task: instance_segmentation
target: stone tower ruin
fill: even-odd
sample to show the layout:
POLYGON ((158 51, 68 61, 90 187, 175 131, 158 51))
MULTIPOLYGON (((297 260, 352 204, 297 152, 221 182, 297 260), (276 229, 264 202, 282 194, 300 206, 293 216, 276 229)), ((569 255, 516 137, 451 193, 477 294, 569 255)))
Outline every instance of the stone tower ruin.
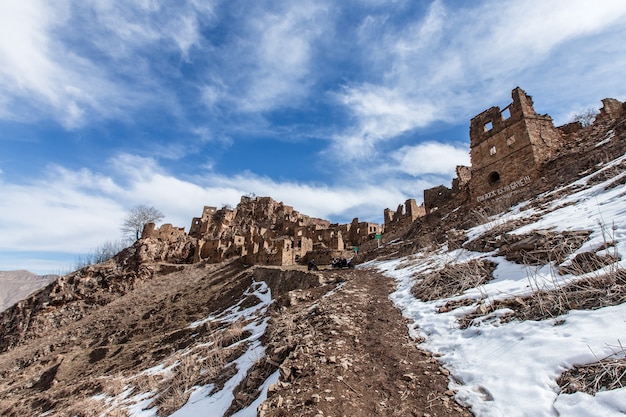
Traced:
POLYGON ((503 109, 491 107, 472 119, 470 125, 470 151, 471 165, 470 196, 472 201, 480 203, 491 201, 492 202, 519 194, 527 188, 532 190, 532 185, 537 179, 539 165, 555 155, 562 141, 560 131, 553 126, 552 118, 548 115, 539 115, 534 111, 532 98, 517 86, 512 92, 512 103, 503 109))

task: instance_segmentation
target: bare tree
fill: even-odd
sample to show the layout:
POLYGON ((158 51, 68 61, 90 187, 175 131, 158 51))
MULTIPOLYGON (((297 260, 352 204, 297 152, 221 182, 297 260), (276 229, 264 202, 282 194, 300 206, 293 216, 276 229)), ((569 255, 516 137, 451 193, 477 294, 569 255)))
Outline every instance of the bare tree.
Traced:
POLYGON ((590 126, 594 121, 598 113, 598 111, 593 108, 588 108, 574 114, 571 119, 571 122, 578 122, 584 127, 590 126))
POLYGON ((112 258, 126 247, 126 244, 121 240, 119 241, 108 241, 92 250, 91 252, 78 256, 75 266, 75 270, 91 265, 102 263, 112 258))
POLYGON ((161 211, 151 206, 139 205, 130 210, 130 211, 125 219, 121 228, 123 235, 129 240, 135 241, 141 237, 144 227, 148 223, 155 223, 163 219, 164 215, 161 211))

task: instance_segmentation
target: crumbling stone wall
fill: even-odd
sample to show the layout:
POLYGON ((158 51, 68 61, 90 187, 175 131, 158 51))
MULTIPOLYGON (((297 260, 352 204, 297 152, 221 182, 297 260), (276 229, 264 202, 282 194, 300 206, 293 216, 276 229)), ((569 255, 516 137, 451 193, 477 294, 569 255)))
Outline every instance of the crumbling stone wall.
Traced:
POLYGON ((362 243, 374 239, 377 234, 381 233, 381 229, 379 225, 375 223, 365 222, 359 222, 359 218, 354 218, 350 225, 348 232, 348 246, 358 246, 362 243))
POLYGON ((470 142, 471 178, 469 182, 470 196, 474 203, 487 204, 506 197, 525 195, 532 191, 532 183, 538 180, 537 174, 541 163, 553 157, 563 141, 562 133, 554 127, 551 117, 547 115, 539 115, 535 112, 532 99, 518 86, 512 92, 512 103, 502 110, 498 107, 491 107, 472 119, 470 123, 470 142))
POLYGON ((427 213, 424 205, 417 205, 415 199, 409 199, 405 201, 405 203, 399 205, 395 212, 387 208, 384 212, 384 226, 383 233, 389 233, 404 229, 410 225, 414 221, 418 218, 423 216, 427 213))
POLYGON ((443 206, 453 199, 454 195, 452 189, 448 188, 443 185, 439 185, 439 186, 424 190, 424 205, 427 212, 430 212, 439 207, 443 206))
MULTIPOLYGON (((470 145, 471 167, 457 166, 457 177, 452 182, 452 189, 441 185, 424 191, 424 206, 427 216, 437 210, 440 216, 453 210, 465 204, 479 207, 488 211, 500 211, 519 201, 577 177, 595 165, 609 161, 626 153, 626 104, 611 98, 603 99, 599 114, 590 126, 584 127, 577 121, 555 128, 549 115, 538 115, 534 110, 532 98, 519 87, 512 90, 512 103, 502 109, 493 106, 472 119, 470 125, 470 145)), ((385 234, 393 232, 392 224, 397 214, 387 208, 384 212, 385 234)))
POLYGON ((172 226, 172 224, 164 224, 157 229, 155 223, 152 222, 145 225, 141 237, 142 239, 149 238, 157 239, 165 241, 174 241, 181 238, 185 237, 186 235, 184 228, 176 227, 172 226))
POLYGON ((343 251, 346 245, 357 245, 362 241, 370 238, 371 234, 380 233, 380 226, 376 224, 354 222, 349 225, 331 225, 329 221, 304 215, 281 202, 277 202, 270 197, 255 197, 243 196, 238 206, 234 209, 226 207, 218 210, 211 206, 205 206, 201 217, 193 218, 189 235, 199 241, 199 249, 195 256, 196 261, 205 260, 212 262, 220 262, 232 257, 243 257, 244 261, 252 264, 289 265, 304 261, 308 253, 318 251, 343 251))

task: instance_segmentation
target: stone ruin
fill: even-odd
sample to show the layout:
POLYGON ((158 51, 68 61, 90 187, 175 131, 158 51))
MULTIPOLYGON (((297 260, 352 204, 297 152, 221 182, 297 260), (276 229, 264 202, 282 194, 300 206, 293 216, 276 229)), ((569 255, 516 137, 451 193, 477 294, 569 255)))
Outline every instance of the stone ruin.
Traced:
POLYGON ((399 230, 403 230, 417 219, 425 215, 426 211, 423 205, 418 206, 415 199, 408 199, 404 204, 400 204, 395 212, 387 208, 384 211, 384 218, 383 233, 391 233, 399 230))
POLYGON ((195 250, 193 262, 205 261, 216 263, 236 257, 249 264, 275 265, 291 265, 308 262, 311 258, 320 263, 329 263, 333 257, 351 257, 360 244, 373 239, 381 232, 381 226, 375 223, 361 222, 356 217, 350 224, 331 224, 329 221, 304 215, 281 202, 277 202, 270 197, 254 197, 243 196, 236 208, 204 206, 201 217, 193 218, 188 234, 181 228, 174 228, 168 223, 157 229, 153 223, 146 225, 141 239, 155 239, 166 243, 179 240, 183 235, 193 240, 195 250))
POLYGON ((441 185, 423 191, 423 204, 418 205, 414 199, 407 200, 395 210, 385 209, 383 227, 375 223, 361 222, 356 217, 350 224, 332 224, 328 221, 307 216, 269 197, 242 197, 236 208, 205 206, 201 216, 193 219, 188 235, 183 229, 166 224, 157 229, 152 223, 146 226, 142 238, 169 242, 169 248, 185 247, 185 260, 219 262, 235 257, 251 264, 278 265, 293 265, 315 259, 319 264, 328 263, 335 257, 350 257, 358 248, 367 251, 377 247, 376 238, 383 234, 386 242, 404 234, 418 219, 426 218, 430 213, 437 212, 442 216, 461 207, 476 208, 489 212, 504 210, 515 203, 549 189, 600 163, 608 161, 626 152, 626 104, 614 99, 602 99, 603 106, 591 125, 584 127, 578 121, 555 128, 551 116, 536 114, 531 97, 518 87, 512 90, 512 102, 503 109, 493 106, 471 119, 469 132, 471 167, 458 166, 451 188, 441 185))
MULTIPOLYGON (((480 208, 486 211, 501 211, 518 202, 542 192, 600 162, 605 162, 624 153, 626 146, 624 139, 626 104, 611 98, 602 99, 603 105, 591 126, 585 127, 577 121, 556 128, 549 114, 541 115, 535 111, 532 99, 525 91, 518 87, 512 90, 512 102, 503 109, 493 106, 471 119, 469 132, 471 167, 457 166, 457 177, 453 179, 451 188, 442 185, 423 191, 423 203, 417 211, 420 217, 438 210, 450 211, 462 206, 480 208)), ((393 212, 385 209, 385 232, 397 229, 393 227, 393 212)))

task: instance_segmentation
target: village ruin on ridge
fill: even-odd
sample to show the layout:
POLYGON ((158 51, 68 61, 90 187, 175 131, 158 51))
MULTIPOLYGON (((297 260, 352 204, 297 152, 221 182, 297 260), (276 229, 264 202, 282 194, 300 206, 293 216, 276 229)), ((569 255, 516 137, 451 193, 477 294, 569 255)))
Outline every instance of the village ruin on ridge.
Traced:
POLYGON ((442 185, 423 191, 423 204, 418 205, 415 199, 409 199, 395 210, 384 209, 384 224, 361 222, 356 217, 350 224, 332 224, 328 221, 303 215, 291 207, 267 197, 242 197, 240 202, 234 209, 205 206, 201 215, 193 219, 188 234, 181 228, 166 223, 157 229, 154 224, 147 224, 141 237, 170 241, 192 238, 194 242, 187 262, 219 262, 238 256, 246 263, 268 265, 290 265, 308 262, 311 258, 320 263, 329 263, 332 258, 352 256, 359 248, 368 249, 375 248, 378 240, 389 241, 405 232, 416 220, 435 213, 439 215, 451 212, 460 207, 478 207, 488 211, 499 211, 550 188, 593 164, 600 163, 624 152, 624 140, 614 140, 616 126, 625 129, 626 104, 611 98, 602 100, 603 106, 592 125, 584 127, 577 121, 555 128, 551 116, 536 114, 531 97, 518 87, 512 91, 512 102, 504 108, 491 107, 473 118, 470 123, 470 154, 471 166, 457 166, 457 175, 449 188, 442 185))

